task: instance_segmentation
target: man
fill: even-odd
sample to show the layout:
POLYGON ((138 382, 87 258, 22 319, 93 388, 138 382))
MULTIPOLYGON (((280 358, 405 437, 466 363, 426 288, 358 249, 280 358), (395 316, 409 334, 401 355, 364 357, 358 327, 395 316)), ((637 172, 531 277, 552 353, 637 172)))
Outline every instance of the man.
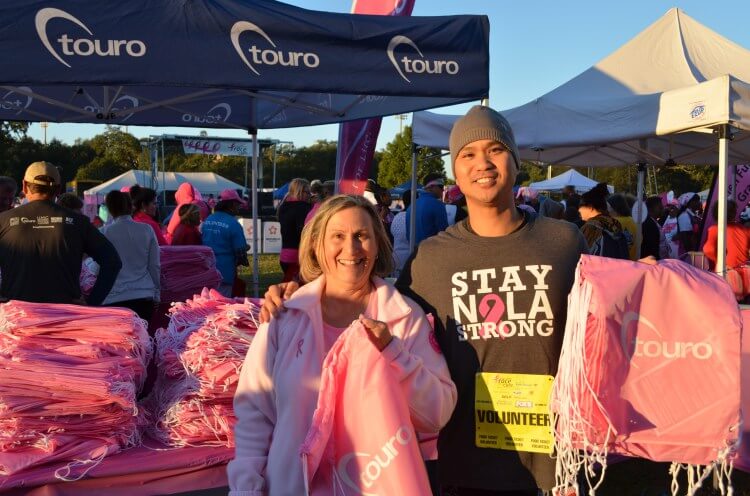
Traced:
MULTIPOLYGON (((418 246, 423 240, 436 234, 444 230, 448 227, 448 219, 445 207, 441 200, 443 196, 444 186, 444 180, 441 174, 437 173, 431 173, 426 175, 423 179, 424 186, 423 191, 417 198, 416 203, 417 214, 416 225, 415 246, 418 246)), ((410 239, 410 233, 407 227, 411 225, 410 218, 414 208, 412 205, 406 212, 407 239, 410 239)))
POLYGON ((565 185, 561 192, 561 203, 566 209, 568 206, 568 200, 573 196, 577 194, 574 185, 565 185))
MULTIPOLYGON (((443 496, 536 496, 538 489, 549 490, 554 484, 554 461, 549 455, 552 446, 547 399, 553 375, 557 369, 566 317, 567 298, 580 255, 588 250, 576 225, 516 210, 512 188, 518 174, 519 154, 510 126, 499 113, 487 107, 476 106, 455 123, 449 140, 455 179, 466 199, 469 218, 422 242, 396 282, 399 290, 410 296, 435 317, 435 335, 458 390, 458 403, 451 419, 438 436, 439 476, 443 496), (494 406, 507 400, 504 395, 514 400, 500 409, 494 406)), ((264 318, 282 304, 279 287, 268 292, 264 318)), ((286 297, 293 288, 286 288, 286 297)))
POLYGON ((6 176, 0 176, 0 212, 4 212, 12 208, 13 206, 17 191, 17 183, 13 178, 6 176))
POLYGON ((646 200, 646 204, 648 215, 642 224, 642 233, 643 237, 641 249, 641 257, 652 256, 658 260, 666 256, 666 241, 661 231, 661 227, 657 220, 663 215, 664 211, 663 205, 660 197, 656 196, 652 196, 646 200))
POLYGON ((25 171, 22 188, 29 203, 0 214, 0 268, 2 275, 0 293, 3 298, 45 303, 82 303, 79 279, 84 252, 100 265, 100 271, 95 284, 86 302, 90 305, 100 305, 111 289, 121 267, 121 261, 114 246, 98 231, 92 226, 87 217, 75 213, 55 203, 55 199, 62 183, 58 169, 50 162, 34 162, 25 171))

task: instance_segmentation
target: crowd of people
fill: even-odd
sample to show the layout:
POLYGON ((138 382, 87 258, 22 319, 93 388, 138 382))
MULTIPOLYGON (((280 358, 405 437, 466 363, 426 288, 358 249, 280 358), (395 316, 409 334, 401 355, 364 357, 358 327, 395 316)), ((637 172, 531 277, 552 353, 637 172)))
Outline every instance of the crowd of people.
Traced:
MULTIPOLYGON (((423 454, 433 494, 447 496, 531 496, 554 488, 554 461, 548 454, 480 444, 477 416, 479 379, 499 382, 510 373, 532 384, 550 383, 557 370, 567 313, 567 300, 582 253, 636 260, 636 231, 641 228, 641 261, 647 263, 700 250, 701 203, 697 194, 685 192, 674 204, 655 197, 646 199, 644 222, 634 222, 630 198, 611 194, 603 183, 580 195, 572 187, 565 190, 559 202, 528 188, 514 188, 521 163, 512 128, 503 116, 489 107, 475 106, 456 122, 449 137, 455 186, 438 173, 425 176, 415 204, 410 204, 411 191, 402 194, 403 209, 393 214, 390 193, 372 182, 362 196, 333 195, 333 183, 294 178, 276 213, 281 226, 283 283, 268 288, 261 315, 263 321, 245 359, 234 401, 236 454, 228 469, 231 494, 332 494, 339 470, 331 457, 325 457, 307 489, 299 451, 313 420, 325 355, 354 322, 359 324, 402 388, 412 427, 421 440, 437 439, 435 447, 425 443, 423 454), (412 241, 409 226, 414 215, 417 229, 412 241)), ((105 205, 110 218, 100 231, 77 210, 75 199, 57 195, 61 185, 59 169, 47 162, 36 162, 27 168, 22 187, 28 203, 12 209, 16 185, 0 177, 0 242, 1 294, 5 298, 54 303, 83 303, 78 281, 82 259, 88 255, 99 267, 99 277, 85 304, 127 306, 144 317, 159 300, 159 245, 202 244, 212 247, 222 279, 220 293, 231 296, 239 264, 247 264, 247 243, 236 217, 242 200, 235 190, 222 191, 212 209, 190 184, 180 189, 177 208, 165 231, 155 218, 157 192, 139 185, 106 194, 105 205)), ((746 264, 750 247, 749 230, 738 222, 735 204, 729 203, 728 266, 746 264)), ((702 249, 709 258, 716 258, 716 231, 712 229, 702 249)))

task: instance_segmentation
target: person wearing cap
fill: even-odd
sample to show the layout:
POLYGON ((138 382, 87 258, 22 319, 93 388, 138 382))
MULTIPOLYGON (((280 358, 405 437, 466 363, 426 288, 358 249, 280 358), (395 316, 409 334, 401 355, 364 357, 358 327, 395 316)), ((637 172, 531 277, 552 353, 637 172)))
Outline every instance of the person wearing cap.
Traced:
MULTIPOLYGON (((418 246, 423 240, 436 234, 444 230, 448 227, 448 219, 445 207, 441 200, 443 196, 444 186, 444 179, 442 175, 438 173, 429 173, 423 179, 423 191, 418 196, 416 202, 416 223, 415 242, 414 246, 418 246)), ((410 219, 415 205, 411 205, 407 211, 405 220, 407 226, 410 226, 410 219)), ((411 234, 407 230, 407 238, 410 239, 411 234)))
POLYGON ((0 295, 4 298, 43 303, 82 303, 79 279, 84 253, 90 256, 101 268, 96 282, 86 302, 91 305, 100 305, 109 293, 122 266, 120 258, 114 246, 90 222, 88 218, 56 204, 55 200, 62 184, 59 170, 51 162, 33 162, 25 171, 22 187, 28 203, 0 214, 0 269, 2 276, 0 295))
POLYGON ((236 191, 232 189, 226 189, 220 193, 219 200, 212 214, 206 218, 202 225, 202 232, 203 244, 210 247, 215 254, 217 267, 223 278, 218 290, 224 296, 231 297, 234 281, 236 277, 238 265, 247 265, 247 252, 249 248, 242 227, 236 219, 242 200, 236 191))
MULTIPOLYGON (((454 176, 465 197, 470 216, 420 244, 395 283, 398 290, 411 297, 435 317, 434 336, 445 357, 458 393, 458 403, 450 420, 438 437, 438 483, 444 496, 537 495, 539 489, 549 490, 555 485, 555 462, 550 455, 553 442, 546 406, 533 406, 534 422, 520 430, 509 424, 519 444, 501 433, 505 427, 491 421, 505 418, 493 407, 502 384, 506 395, 525 398, 547 398, 558 363, 566 319, 567 299, 580 255, 588 251, 578 227, 570 223, 521 211, 515 207, 513 189, 519 166, 519 155, 511 127, 501 114, 488 107, 476 106, 454 124, 449 140, 454 176)), ((283 310, 283 301, 297 288, 290 286, 268 288, 260 318, 267 319, 283 310)), ((515 403, 507 407, 512 417, 533 412, 515 403)))

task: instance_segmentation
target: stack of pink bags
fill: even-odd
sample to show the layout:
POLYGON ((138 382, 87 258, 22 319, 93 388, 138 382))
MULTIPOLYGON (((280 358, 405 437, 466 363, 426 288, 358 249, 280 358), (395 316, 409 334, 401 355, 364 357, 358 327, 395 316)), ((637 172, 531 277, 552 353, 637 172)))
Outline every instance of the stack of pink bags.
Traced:
POLYGON ((41 304, 15 301, 0 305, 0 475, 14 474, 30 467, 53 462, 60 464, 56 475, 61 478, 70 477, 75 466, 93 466, 105 456, 139 443, 142 420, 136 402, 136 395, 145 378, 146 368, 152 349, 145 322, 130 310, 117 308, 96 308, 72 305, 41 304))
POLYGON ((213 290, 204 289, 201 294, 183 303, 177 303, 170 310, 171 315, 169 327, 156 330, 156 337, 158 378, 155 386, 146 403, 152 417, 149 423, 151 436, 170 446, 234 446, 233 427, 236 420, 233 412, 232 403, 244 358, 258 326, 258 300, 225 298, 213 290))
POLYGON ((189 246, 160 246, 161 277, 161 301, 166 302, 179 302, 184 301, 201 292, 202 288, 217 288, 223 278, 216 268, 215 255, 210 247, 193 245, 189 246))

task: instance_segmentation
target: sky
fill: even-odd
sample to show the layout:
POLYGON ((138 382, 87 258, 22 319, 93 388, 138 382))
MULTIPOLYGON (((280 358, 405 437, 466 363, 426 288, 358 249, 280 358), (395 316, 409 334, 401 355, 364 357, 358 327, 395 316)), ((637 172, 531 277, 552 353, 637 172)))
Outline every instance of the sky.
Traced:
MULTIPOLYGON (((490 105, 499 110, 516 107, 544 94, 571 79, 614 51, 675 6, 694 19, 736 43, 750 49, 750 32, 746 21, 750 16, 750 1, 712 2, 704 0, 683 1, 676 3, 659 0, 604 1, 600 0, 453 0, 416 0, 413 16, 469 14, 487 15, 490 22, 490 105)), ((295 146, 307 146, 320 139, 338 140, 338 124, 282 130, 260 130, 258 138, 292 141, 295 146)), ((71 145, 78 138, 87 139, 104 131, 104 125, 48 123, 47 140, 58 139, 71 145)), ((310 9, 333 12, 351 12, 351 0, 286 0, 287 3, 310 9)), ((163 128, 131 126, 126 129, 138 138, 164 134, 199 135, 201 128, 163 128)), ((376 148, 381 151, 399 131, 401 120, 391 116, 384 118, 376 148)), ((243 131, 214 129, 207 132, 213 137, 248 137, 243 131)), ((458 114, 468 109, 472 104, 432 109, 441 113, 458 114)), ((28 136, 42 141, 43 133, 38 123, 30 125, 28 136)), ((410 113, 404 123, 412 122, 410 113)))

